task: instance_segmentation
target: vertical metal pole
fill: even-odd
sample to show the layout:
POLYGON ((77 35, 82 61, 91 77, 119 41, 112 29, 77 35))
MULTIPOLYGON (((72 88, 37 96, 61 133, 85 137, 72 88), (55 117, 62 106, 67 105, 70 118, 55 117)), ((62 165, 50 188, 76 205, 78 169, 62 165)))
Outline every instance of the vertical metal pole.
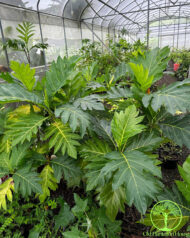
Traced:
MULTIPOLYGON (((3 45, 4 44, 6 43, 4 36, 2 24, 1 19, 0 20, 0 28, 3 45)), ((4 50, 7 63, 7 66, 9 66, 9 61, 7 49, 5 48, 4 50)))
POLYGON ((63 23, 64 35, 65 45, 66 55, 68 58, 68 50, 67 39, 66 35, 65 22, 64 17, 61 19, 63 19, 63 23))
POLYGON ((108 45, 110 48, 110 28, 108 26, 108 45))
POLYGON ((148 10, 147 15, 147 48, 149 48, 149 37, 150 31, 149 27, 150 13, 150 0, 148 0, 148 6, 147 10, 148 8, 147 12, 148 10))
POLYGON ((114 38, 113 39, 115 44, 115 26, 113 30, 114 30, 114 38))
MULTIPOLYGON (((38 19, 40 32, 41 40, 42 44, 44 44, 43 34, 41 24, 41 20, 40 16, 39 7, 40 0, 38 0, 37 5, 37 9, 38 19)), ((45 66, 45 70, 47 68, 47 64, 46 59, 45 51, 43 48, 43 53, 45 66)))
POLYGON ((103 28, 101 24, 101 32, 102 44, 102 54, 103 52, 103 44, 104 40, 103 37, 103 33, 102 28, 103 28))
POLYGON ((180 21, 180 17, 181 7, 179 7, 179 14, 178 25, 178 29, 177 42, 177 47, 178 49, 179 39, 179 31, 180 21))
POLYGON ((80 24, 80 29, 81 41, 81 45, 83 45, 83 41, 82 28, 82 22, 78 23, 80 24))
POLYGON ((161 32, 160 37, 161 35, 160 40, 160 49, 162 46, 162 19, 160 22, 160 30, 161 32))
POLYGON ((160 8, 159 10, 159 24, 158 37, 158 47, 160 47, 160 8))
POLYGON ((185 35, 184 48, 186 47, 186 39, 187 27, 187 19, 186 17, 186 22, 185 31, 185 35))
POLYGON ((94 43, 94 25, 92 23, 92 37, 94 43))
POLYGON ((174 21, 174 27, 173 40, 173 49, 175 45, 175 18, 174 21))

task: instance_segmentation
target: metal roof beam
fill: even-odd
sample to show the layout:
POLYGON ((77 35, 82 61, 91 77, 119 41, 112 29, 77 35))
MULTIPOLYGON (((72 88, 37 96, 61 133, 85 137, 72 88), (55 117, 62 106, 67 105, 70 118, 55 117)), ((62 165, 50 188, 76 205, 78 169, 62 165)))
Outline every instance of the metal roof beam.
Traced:
MULTIPOLYGON (((189 3, 179 4, 174 5, 166 6, 151 8, 149 10, 152 11, 162 9, 177 7, 190 6, 190 1, 189 3)), ((105 15, 108 16, 114 16, 122 14, 138 13, 139 12, 147 12, 148 10, 149 9, 138 9, 140 10, 136 10, 120 13, 116 13, 108 15, 105 15)), ((82 20, 86 20, 91 19, 94 17, 90 17, 88 18, 82 18, 82 20)), ((101 17, 105 17, 106 16, 101 16, 101 17)), ((95 18, 99 18, 97 17, 95 17, 95 18)), ((99 1, 101 0, 97 0, 99 1)))

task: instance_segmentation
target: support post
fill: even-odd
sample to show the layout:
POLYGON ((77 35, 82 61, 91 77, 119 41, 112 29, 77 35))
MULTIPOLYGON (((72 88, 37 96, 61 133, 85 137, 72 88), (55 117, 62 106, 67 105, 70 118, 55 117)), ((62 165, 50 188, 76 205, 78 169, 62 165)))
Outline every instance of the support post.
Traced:
POLYGON ((185 31, 185 35, 184 48, 186 47, 186 39, 187 27, 187 19, 186 17, 186 22, 185 31))
POLYGON ((181 7, 179 7, 179 15, 178 24, 178 28, 177 41, 177 47, 178 49, 179 41, 179 33, 180 21, 180 17, 181 7))
POLYGON ((83 45, 83 41, 82 28, 82 22, 78 23, 80 24, 80 29, 81 41, 81 45, 83 45))
MULTIPOLYGON (((37 5, 37 12, 39 25, 41 40, 42 44, 44 44, 43 34, 41 25, 41 21, 39 7, 40 0, 38 0, 37 5)), ((47 69, 47 65, 45 51, 43 48, 43 52, 45 67, 45 69, 47 69)))
POLYGON ((103 52, 103 33, 102 28, 103 28, 101 24, 101 36, 102 40, 101 38, 102 46, 102 54, 103 52))
POLYGON ((148 4, 147 15, 147 48, 149 48, 149 40, 150 30, 149 26, 150 16, 150 0, 148 0, 148 4))
POLYGON ((94 25, 92 23, 92 37, 94 43, 94 25))
POLYGON ((160 47, 160 8, 159 10, 159 24, 158 37, 158 47, 160 47))
MULTIPOLYGON (((3 30, 1 19, 0 20, 0 28, 2 40, 3 44, 7 43, 5 41, 3 30)), ((9 66, 9 61, 7 49, 5 47, 4 51, 7 63, 7 66, 9 66)))
POLYGON ((68 56, 68 50, 67 39, 66 35, 65 22, 64 17, 61 19, 63 19, 63 23, 64 35, 65 47, 66 53, 67 58, 68 56))

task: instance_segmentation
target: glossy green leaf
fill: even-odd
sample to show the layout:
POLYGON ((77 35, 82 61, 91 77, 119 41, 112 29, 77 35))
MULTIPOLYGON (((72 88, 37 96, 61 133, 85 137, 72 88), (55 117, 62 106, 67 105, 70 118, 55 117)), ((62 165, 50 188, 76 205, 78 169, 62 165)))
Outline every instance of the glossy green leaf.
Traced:
POLYGON ((31 141, 32 137, 37 134, 39 128, 42 124, 47 118, 44 117, 40 115, 33 113, 26 115, 19 116, 17 120, 7 125, 7 134, 9 138, 11 138, 13 147, 19 143, 24 143, 27 139, 27 141, 31 141))
POLYGON ((103 186, 105 182, 103 177, 101 176, 100 175, 101 170, 105 165, 107 161, 107 159, 103 157, 108 153, 112 151, 110 147, 107 143, 97 139, 92 139, 94 140, 87 140, 85 144, 81 146, 80 151, 81 156, 82 156, 87 164, 84 168, 88 171, 85 173, 85 177, 87 177, 87 191, 88 191, 100 186, 103 186))
POLYGON ((80 168, 76 161, 66 156, 60 156, 51 160, 51 165, 54 171, 54 175, 58 182, 60 182, 60 180, 63 176, 67 182, 69 186, 79 185, 80 182, 81 172, 80 168))
POLYGON ((52 168, 51 169, 50 165, 46 165, 43 169, 41 173, 40 174, 42 188, 43 194, 40 194, 39 196, 40 202, 44 202, 45 199, 49 196, 50 196, 50 189, 54 191, 58 188, 57 181, 55 177, 54 176, 54 172, 52 168))
POLYGON ((43 97, 40 96, 34 93, 34 92, 32 93, 20 86, 21 85, 15 84, 2 84, 4 83, 0 84, 0 103, 5 103, 18 102, 22 102, 26 101, 27 102, 31 102, 35 104, 43 104, 43 97))
POLYGON ((101 101, 100 97, 97 95, 93 95, 92 93, 92 95, 81 98, 76 99, 74 102, 74 106, 79 107, 80 107, 84 110, 104 110, 104 107, 102 102, 101 101))
POLYGON ((46 80, 45 84, 48 97, 52 97, 58 90, 66 84, 70 77, 75 67, 77 62, 78 62, 79 58, 78 56, 73 56, 69 58, 63 57, 65 58, 61 58, 59 55, 56 62, 53 62, 50 68, 50 72, 49 70, 46 74, 46 80))
POLYGON ((167 111, 168 112, 174 115, 179 111, 184 113, 190 110, 190 79, 188 79, 181 82, 177 82, 170 85, 163 89, 159 90, 153 94, 144 96, 143 101, 144 106, 146 107, 150 104, 152 106, 153 110, 157 112, 163 105, 167 111))
POLYGON ((80 138, 80 136, 76 134, 72 133, 72 132, 69 126, 64 124, 59 120, 57 120, 53 123, 47 128, 44 140, 50 139, 49 142, 49 144, 50 148, 54 148, 54 153, 59 152, 57 151, 61 150, 63 155, 67 154, 65 153, 67 152, 69 156, 76 159, 77 157, 77 151, 76 147, 80 145, 78 141, 80 138))
POLYGON ((142 122, 143 118, 143 116, 138 116, 139 113, 134 105, 131 106, 130 106, 123 112, 124 111, 118 112, 120 113, 115 112, 113 119, 111 123, 111 130, 114 138, 116 142, 119 149, 121 149, 122 146, 126 143, 129 138, 134 136, 137 134, 141 133, 145 127, 145 126, 139 123, 142 122))
POLYGON ((31 69, 29 65, 30 64, 26 64, 26 66, 24 63, 20 64, 20 63, 15 61, 11 61, 10 66, 10 68, 15 72, 11 74, 18 79, 20 81, 21 81, 26 88, 27 89, 30 91, 32 91, 33 88, 35 83, 35 69, 31 69))
POLYGON ((159 125, 161 129, 164 136, 170 139, 180 146, 185 145, 189 148, 190 148, 190 115, 187 115, 183 116, 169 116, 165 118, 165 120, 160 121, 159 125))
POLYGON ((155 165, 155 161, 148 156, 141 152, 137 151, 133 151, 129 152, 122 153, 118 152, 111 152, 105 156, 110 160, 104 167, 101 172, 102 176, 109 177, 113 176, 113 181, 112 186, 114 191, 120 187, 120 186, 124 186, 126 191, 126 200, 128 205, 131 206, 133 203, 138 210, 143 214, 146 212, 150 199, 155 199, 156 195, 160 192, 161 188, 161 182, 154 176, 161 177, 161 172, 159 168, 155 165))
POLYGON ((155 135, 153 134, 155 133, 144 132, 146 133, 142 133, 130 139, 129 140, 126 145, 126 151, 131 151, 138 150, 142 152, 150 152, 154 149, 158 147, 160 147, 159 146, 163 140, 163 139, 155 135))
POLYGON ((125 212, 125 207, 124 205, 126 201, 126 197, 125 190, 121 187, 115 190, 112 189, 112 184, 110 183, 108 184, 106 184, 102 189, 100 193, 100 201, 106 208, 106 215, 111 219, 109 220, 114 221, 119 211, 125 212))
POLYGON ((37 173, 29 169, 31 168, 28 167, 24 167, 14 172, 13 178, 15 185, 15 192, 20 192, 22 195, 24 197, 32 194, 32 192, 38 193, 42 193, 42 189, 40 183, 40 179, 37 173))
POLYGON ((90 122, 91 118, 89 114, 81 109, 74 106, 70 104, 66 104, 62 106, 61 106, 55 110, 55 116, 57 117, 61 117, 62 122, 65 124, 68 122, 73 132, 75 132, 79 127, 81 134, 82 138, 86 132, 87 128, 91 127, 90 126, 90 122))

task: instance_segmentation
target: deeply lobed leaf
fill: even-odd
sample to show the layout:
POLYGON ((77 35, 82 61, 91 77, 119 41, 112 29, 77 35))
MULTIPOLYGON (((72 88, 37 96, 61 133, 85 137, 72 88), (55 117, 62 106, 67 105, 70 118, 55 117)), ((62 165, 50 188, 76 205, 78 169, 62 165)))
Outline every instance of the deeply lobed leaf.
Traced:
POLYGON ((57 120, 53 123, 47 128, 44 140, 50 139, 49 142, 50 149, 54 147, 54 153, 58 152, 61 149, 63 156, 67 152, 69 156, 76 159, 77 157, 77 152, 76 147, 80 145, 78 141, 80 138, 80 136, 76 134, 72 133, 72 132, 69 126, 64 124, 59 120, 57 120))
POLYGON ((111 123, 111 130, 114 138, 116 142, 119 149, 124 145, 125 148, 125 144, 129 138, 134 136, 139 133, 142 132, 145 127, 145 126, 139 123, 142 122, 143 118, 142 116, 138 117, 138 113, 139 114, 134 105, 131 106, 130 106, 123 112, 124 111, 118 112, 120 113, 115 112, 113 119, 111 123))

